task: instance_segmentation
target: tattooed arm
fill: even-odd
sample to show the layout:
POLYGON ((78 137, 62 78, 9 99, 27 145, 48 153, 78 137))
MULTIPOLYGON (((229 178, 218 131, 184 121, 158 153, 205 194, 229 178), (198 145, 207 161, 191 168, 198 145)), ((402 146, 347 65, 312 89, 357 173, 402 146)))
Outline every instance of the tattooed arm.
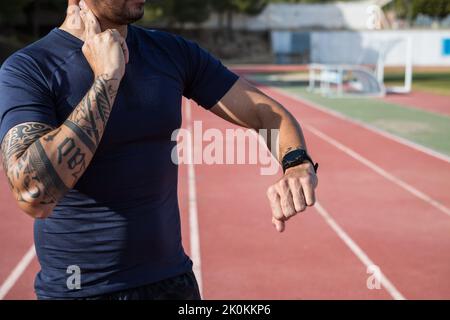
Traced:
POLYGON ((73 187, 87 168, 99 144, 109 117, 120 81, 104 75, 96 78, 93 85, 85 97, 68 118, 61 127, 55 129, 45 124, 32 122, 24 123, 13 127, 6 135, 1 146, 4 169, 14 195, 22 209, 35 218, 45 218, 49 215, 60 198, 64 196, 67 191, 73 187))
POLYGON ((128 61, 128 51, 125 40, 118 31, 109 29, 103 32, 93 12, 86 8, 80 13, 84 26, 84 43, 82 51, 94 74, 94 82, 90 90, 64 123, 58 128, 35 122, 24 123, 14 127, 5 136, 1 147, 5 171, 14 194, 21 208, 30 215, 36 218, 44 218, 48 217, 57 203, 77 182, 87 168, 95 153, 102 137, 122 78, 125 72, 125 66, 128 61))

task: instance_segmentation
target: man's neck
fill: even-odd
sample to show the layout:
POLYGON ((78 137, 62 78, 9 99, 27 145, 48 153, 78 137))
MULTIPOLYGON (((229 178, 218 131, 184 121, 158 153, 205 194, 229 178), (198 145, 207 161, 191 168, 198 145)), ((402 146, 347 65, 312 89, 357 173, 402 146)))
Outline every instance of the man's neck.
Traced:
MULTIPOLYGON (((63 30, 84 41, 85 41, 84 34, 84 29, 83 24, 80 17, 67 16, 64 22, 59 28, 63 30), (75 23, 73 22, 79 21, 79 23, 75 23)), ((128 29, 126 25, 117 25, 105 20, 99 19, 100 24, 102 32, 108 29, 116 29, 126 39, 128 29)))

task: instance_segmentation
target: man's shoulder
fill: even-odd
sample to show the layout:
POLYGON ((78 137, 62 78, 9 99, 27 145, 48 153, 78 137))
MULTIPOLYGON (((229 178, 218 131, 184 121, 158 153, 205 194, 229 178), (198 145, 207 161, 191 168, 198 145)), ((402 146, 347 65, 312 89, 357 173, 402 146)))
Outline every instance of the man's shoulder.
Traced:
POLYGON ((51 72, 53 72, 58 63, 63 63, 67 57, 77 50, 77 48, 64 46, 63 39, 58 38, 53 30, 50 33, 36 41, 15 52, 4 61, 1 67, 1 70, 7 70, 12 69, 21 71, 25 71, 29 69, 51 72))
POLYGON ((38 65, 34 59, 32 54, 23 48, 10 55, 2 64, 0 70, 0 75, 11 72, 16 73, 25 71, 31 69, 39 69, 38 65))

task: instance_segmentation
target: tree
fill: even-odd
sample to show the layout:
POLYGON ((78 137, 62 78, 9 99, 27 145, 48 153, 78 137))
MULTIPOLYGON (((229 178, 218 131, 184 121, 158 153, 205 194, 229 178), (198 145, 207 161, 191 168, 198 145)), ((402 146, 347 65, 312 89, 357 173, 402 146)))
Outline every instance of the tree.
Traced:
POLYGON ((26 15, 27 25, 32 27, 32 33, 35 38, 39 37, 40 25, 39 17, 45 12, 62 12, 61 17, 64 18, 64 12, 67 6, 67 1, 57 0, 19 0, 27 3, 23 6, 23 11, 26 15))
POLYGON ((235 13, 240 13, 250 15, 255 15, 260 13, 266 6, 270 0, 210 0, 210 4, 213 9, 219 16, 219 28, 223 27, 224 16, 226 16, 226 28, 231 36, 233 25, 233 17, 235 13))
POLYGON ((185 23, 189 22, 198 24, 204 22, 209 18, 210 14, 209 0, 185 0, 181 1, 175 1, 172 14, 177 21, 181 23, 185 23))
POLYGON ((420 14, 427 15, 436 19, 441 19, 445 17, 450 14, 450 0, 395 0, 385 7, 389 10, 394 10, 397 16, 398 17, 407 21, 408 27, 412 25, 415 18, 420 14))
POLYGON ((11 24, 16 21, 17 21, 18 16, 22 14, 25 7, 27 5, 32 1, 30 0, 15 0, 13 1, 0 1, 0 18, 2 22, 3 23, 7 24, 11 24))
POLYGON ((412 14, 414 19, 420 13, 430 16, 437 19, 441 19, 445 17, 450 14, 450 0, 414 0, 412 6, 412 14))
POLYGON ((150 4, 146 5, 148 11, 151 11, 153 16, 157 18, 163 18, 169 27, 173 27, 177 23, 194 23, 198 24, 207 20, 210 15, 210 11, 209 0, 159 0, 150 2, 150 4))

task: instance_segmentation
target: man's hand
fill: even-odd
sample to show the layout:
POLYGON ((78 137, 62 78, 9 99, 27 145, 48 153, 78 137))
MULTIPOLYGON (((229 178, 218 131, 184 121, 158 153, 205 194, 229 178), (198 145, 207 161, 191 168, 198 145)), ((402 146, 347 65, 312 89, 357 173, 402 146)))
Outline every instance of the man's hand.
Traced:
POLYGON ((80 14, 80 5, 79 7, 80 0, 68 0, 68 5, 66 14, 66 18, 64 22, 59 28, 81 39, 84 34, 84 24, 82 21, 80 14))
POLYGON ((285 222, 299 213, 305 211, 308 206, 313 206, 315 202, 315 189, 318 184, 318 179, 315 173, 313 165, 308 162, 288 169, 282 179, 268 189, 267 193, 272 209, 272 222, 275 226, 278 232, 283 232, 285 228, 285 222))
POLYGON ((125 66, 129 59, 129 54, 126 42, 117 30, 113 29, 109 29, 102 32, 99 22, 93 13, 82 0, 80 6, 81 10, 80 15, 84 25, 84 36, 85 42, 83 46, 82 51, 91 67, 96 78, 100 76, 105 76, 109 78, 114 78, 120 80, 123 76, 125 72, 125 66))

